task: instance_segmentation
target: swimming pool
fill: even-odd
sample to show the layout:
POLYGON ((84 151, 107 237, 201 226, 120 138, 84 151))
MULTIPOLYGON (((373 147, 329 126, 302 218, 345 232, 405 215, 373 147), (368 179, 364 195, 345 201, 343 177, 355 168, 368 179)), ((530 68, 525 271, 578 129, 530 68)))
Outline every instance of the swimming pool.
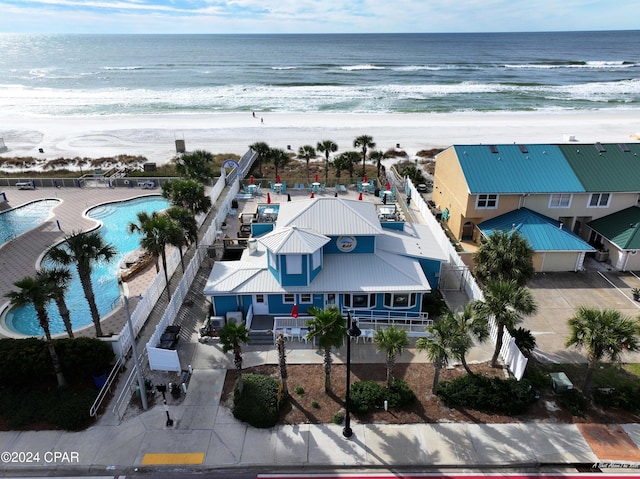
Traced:
MULTIPOLYGON (((95 263, 92 272, 92 279, 98 310, 102 318, 118 305, 120 293, 117 280, 117 273, 120 261, 130 252, 139 248, 139 234, 128 233, 128 223, 137 221, 137 213, 143 211, 150 213, 168 208, 170 204, 160 196, 155 196, 101 205, 89 210, 88 216, 103 222, 102 226, 99 230, 105 242, 115 246, 117 253, 110 263, 95 263)), ((74 266, 68 267, 74 275, 65 298, 70 311, 74 331, 92 323, 89 308, 74 266)), ((38 323, 34 307, 32 306, 9 310, 5 318, 5 324, 8 329, 28 336, 38 336, 44 334, 38 323)), ((48 305, 51 334, 65 333, 65 327, 54 302, 48 305)))
POLYGON ((53 208, 60 203, 61 200, 53 199, 46 199, 32 202, 10 210, 0 213, 0 247, 16 237, 36 227, 45 222, 50 215, 53 208))

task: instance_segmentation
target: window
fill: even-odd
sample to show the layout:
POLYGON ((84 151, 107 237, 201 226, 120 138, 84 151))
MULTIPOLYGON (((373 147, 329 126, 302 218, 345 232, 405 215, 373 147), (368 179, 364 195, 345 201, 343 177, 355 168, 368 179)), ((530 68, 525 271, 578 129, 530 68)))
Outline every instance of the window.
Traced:
POLYGON ((384 306, 391 308, 410 308, 415 306, 417 297, 416 293, 412 293, 408 294, 404 293, 385 293, 384 298, 384 306))
POLYGON ((376 303, 376 294, 344 294, 344 307, 361 308, 368 308, 375 307, 376 303))
POLYGON ((276 256, 272 251, 269 251, 268 254, 268 266, 274 268, 274 269, 278 269, 277 265, 276 256))
POLYGON ((286 263, 287 267, 286 268, 287 274, 302 274, 302 255, 286 255, 286 263))
POLYGON ((605 208, 609 206, 610 198, 611 197, 610 193, 594 193, 590 195, 588 207, 598 207, 605 208))
POLYGON ((263 303, 265 302, 263 294, 257 294, 256 297, 256 303, 263 303))
POLYGON ((552 194, 550 197, 549 208, 569 208, 571 203, 572 195, 570 194, 552 194))
POLYGON ((283 304, 284 303, 295 303, 295 295, 293 294, 284 294, 283 304))
POLYGON ((306 294, 300 294, 300 303, 312 303, 312 295, 308 293, 304 293, 306 294))
POLYGON ((322 251, 323 250, 319 249, 313 253, 312 258, 312 269, 314 270, 321 266, 322 262, 322 251))
POLYGON ((498 202, 498 194, 481 194, 477 196, 476 209, 496 209, 498 202))

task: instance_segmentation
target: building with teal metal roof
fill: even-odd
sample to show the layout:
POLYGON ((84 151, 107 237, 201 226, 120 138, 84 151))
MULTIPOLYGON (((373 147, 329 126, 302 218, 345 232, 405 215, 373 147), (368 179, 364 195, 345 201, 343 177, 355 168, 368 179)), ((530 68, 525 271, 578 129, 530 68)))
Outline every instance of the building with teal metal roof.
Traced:
POLYGON ((477 226, 484 236, 490 236, 494 231, 517 232, 525 238, 536 253, 534 257, 534 264, 538 271, 577 271, 582 269, 586 252, 596 252, 594 248, 571 231, 564 228, 563 224, 558 221, 526 208, 520 208, 481 223, 477 226))
POLYGON ((471 194, 487 193, 509 194, 528 193, 564 193, 585 192, 583 186, 558 146, 545 144, 528 145, 502 144, 498 145, 455 145, 454 148, 471 194))
POLYGON ((640 207, 633 206, 590 222, 586 225, 592 230, 592 241, 596 244, 600 245, 602 250, 609 252, 609 260, 616 269, 623 271, 640 269, 640 233, 640 207))

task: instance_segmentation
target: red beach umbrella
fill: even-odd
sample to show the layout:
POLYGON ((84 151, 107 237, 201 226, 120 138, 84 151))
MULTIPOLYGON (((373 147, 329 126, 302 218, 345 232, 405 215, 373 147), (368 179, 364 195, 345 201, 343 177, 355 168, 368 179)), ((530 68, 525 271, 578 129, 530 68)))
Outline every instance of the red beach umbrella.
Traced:
POLYGON ((366 183, 368 182, 367 175, 365 174, 363 178, 363 182, 366 183))
POLYGON ((271 204, 271 199, 270 194, 271 193, 267 192, 267 204, 271 204))
POLYGON ((310 197, 310 198, 314 199, 312 198, 315 198, 314 192, 312 190, 310 197))
POLYGON ((292 308, 291 315, 294 318, 298 318, 299 314, 297 305, 295 302, 292 308))
POLYGON ((315 174, 315 182, 316 182, 320 181, 318 179, 318 174, 315 174))
POLYGON ((277 175, 276 181, 277 183, 281 183, 281 179, 280 175, 277 175))
POLYGON ((254 177, 252 176, 250 176, 250 184, 254 185, 252 184, 254 184, 254 177))
POLYGON ((363 197, 362 192, 360 192, 358 198, 358 200, 362 201, 363 197))
POLYGON ((391 189, 391 186, 389 180, 388 182, 387 180, 385 189, 388 191, 392 190, 391 189))

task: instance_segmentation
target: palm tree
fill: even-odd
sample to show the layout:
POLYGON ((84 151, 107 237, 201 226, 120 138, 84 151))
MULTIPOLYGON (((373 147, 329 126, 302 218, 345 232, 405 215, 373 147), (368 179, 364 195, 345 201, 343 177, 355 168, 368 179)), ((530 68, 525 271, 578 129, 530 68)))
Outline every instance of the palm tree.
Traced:
POLYGON ((518 285, 514 279, 510 281, 491 281, 486 285, 484 293, 484 301, 480 300, 474 301, 472 305, 478 318, 487 322, 494 317, 497 328, 497 335, 495 349, 491 361, 491 367, 496 367, 498 358, 503 342, 504 329, 513 330, 517 324, 523 320, 522 316, 533 314, 537 311, 537 306, 529 290, 518 285))
POLYGON ((515 343, 518 348, 527 359, 531 359, 533 356, 533 352, 537 346, 537 342, 535 337, 530 330, 522 327, 520 327, 510 331, 511 336, 515 339, 515 343))
POLYGON ((366 163, 366 157, 367 149, 371 148, 375 148, 376 145, 371 136, 365 135, 361 135, 354 140, 353 144, 354 148, 362 148, 362 157, 363 165, 362 176, 366 173, 365 169, 366 163))
POLYGON ((198 245, 198 227, 197 222, 191 211, 186 208, 175 206, 166 210, 166 214, 175 222, 180 226, 184 234, 184 238, 188 246, 189 245, 195 242, 196 248, 198 245))
POLYGON ((162 258, 163 268, 167 289, 168 298, 171 298, 166 256, 166 247, 170 244, 174 245, 179 242, 178 237, 182 237, 182 233, 177 225, 166 215, 154 212, 150 215, 146 212, 142 211, 137 214, 138 223, 129 223, 128 229, 131 233, 136 232, 141 234, 140 245, 152 255, 156 268, 156 272, 159 272, 159 266, 158 262, 160 257, 162 258))
POLYGON ((462 312, 456 314, 449 310, 445 314, 447 321, 452 327, 451 333, 452 337, 451 342, 451 351, 453 356, 461 362, 466 372, 470 375, 474 374, 469 367, 466 361, 466 353, 473 347, 475 338, 482 343, 489 337, 489 331, 488 322, 484 318, 477 316, 471 304, 467 304, 462 312))
POLYGON ((589 395, 593 376, 599 362, 604 358, 617 362, 624 350, 635 351, 639 350, 640 330, 640 323, 635 319, 622 315, 618 310, 583 307, 578 307, 573 317, 568 320, 570 332, 566 342, 567 347, 585 348, 587 353, 588 367, 583 388, 583 394, 589 395))
POLYGON ((59 359, 52 340, 49 324, 49 319, 46 307, 47 303, 53 299, 53 295, 51 289, 51 279, 45 274, 41 273, 37 273, 35 277, 28 276, 14 283, 19 290, 7 293, 6 296, 10 301, 13 306, 20 307, 32 304, 35 308, 38 320, 40 325, 44 331, 47 344, 57 381, 58 387, 66 386, 66 380, 62 371, 59 359))
POLYGON ((264 142, 257 142, 250 145, 249 148, 257 154, 257 159, 259 171, 259 176, 262 177, 262 164, 263 160, 267 158, 270 152, 270 148, 268 144, 264 142))
POLYGON ((100 322, 100 317, 96 303, 95 296, 91 279, 92 265, 96 262, 109 262, 116 254, 116 250, 113 245, 105 243, 101 235, 95 231, 85 233, 78 231, 66 236, 64 242, 48 251, 48 256, 55 262, 64 266, 75 264, 85 297, 89 305, 91 315, 95 328, 97 338, 103 335, 100 322))
POLYGON ((249 335, 250 331, 246 326, 245 322, 240 323, 230 322, 219 330, 220 343, 222 346, 224 354, 232 350, 234 357, 234 361, 238 374, 238 387, 241 392, 242 390, 242 364, 243 360, 242 353, 242 344, 246 344, 250 342, 249 335))
POLYGON ((330 153, 338 151, 338 145, 331 140, 323 140, 318 142, 316 146, 317 150, 325 154, 325 183, 328 183, 329 159, 330 153))
POLYGON ((175 159, 177 173, 184 178, 194 180, 201 183, 208 183, 214 175, 212 171, 210 170, 209 165, 213 163, 215 158, 212 153, 202 150, 197 150, 193 152, 184 154, 175 159))
POLYGON ((393 371, 397 356, 402 354, 402 353, 409 343, 407 331, 397 326, 392 326, 385 329, 378 329, 372 339, 377 346, 377 351, 381 352, 383 349, 386 353, 387 381, 387 387, 391 388, 393 377, 393 371))
POLYGON ((277 347, 278 353, 280 374, 282 383, 282 389, 286 397, 289 395, 288 390, 288 383, 287 385, 288 373, 286 360, 286 356, 285 339, 284 334, 280 332, 277 339, 277 347))
POLYGON ((289 156, 283 149, 275 148, 269 150, 268 159, 274 164, 275 172, 275 179, 278 175, 278 170, 280 166, 284 166, 288 164, 290 160, 289 156))
POLYGON ((319 346, 324 352, 325 388, 325 392, 329 393, 331 389, 331 373, 332 365, 331 348, 334 347, 338 348, 342 346, 346 335, 346 320, 341 314, 338 308, 332 307, 323 310, 316 307, 310 307, 307 312, 315 317, 306 323, 309 328, 308 335, 309 339, 317 338, 319 346))
POLYGON ((306 164, 307 182, 310 178, 309 163, 311 157, 316 157, 316 150, 310 145, 305 145, 300 147, 298 151, 298 156, 306 159, 306 164))
POLYGON ((176 180, 168 182, 162 184, 162 195, 172 203, 172 205, 186 208, 190 210, 194 216, 199 214, 208 212, 212 205, 211 197, 206 194, 204 185, 197 181, 189 179, 187 180, 176 180))
POLYGON ((421 352, 426 352, 429 360, 433 362, 434 368, 434 375, 432 385, 432 393, 437 394, 441 369, 449 364, 452 355, 451 350, 452 335, 451 332, 453 325, 450 316, 445 315, 434 322, 435 323, 427 328, 427 332, 430 333, 430 337, 419 338, 416 342, 416 349, 421 352))
POLYGON ((490 281, 506 281, 515 280, 518 286, 525 286, 535 273, 532 259, 534 252, 525 238, 518 231, 494 231, 491 235, 481 238, 480 246, 473 257, 475 264, 474 272, 480 283, 484 284, 490 281))
POLYGON ((333 164, 337 171, 336 176, 340 178, 340 170, 347 170, 349 173, 350 181, 353 181, 354 167, 359 160, 359 156, 357 152, 353 151, 349 151, 342 153, 335 158, 333 164))
POLYGON ((376 162, 377 172, 377 178, 380 178, 380 173, 382 166, 382 160, 388 158, 387 154, 381 150, 376 150, 378 151, 372 151, 370 154, 370 159, 376 162))
POLYGON ((65 295, 72 277, 71 272, 66 268, 59 267, 41 271, 43 278, 48 280, 52 297, 56 304, 68 335, 70 338, 74 338, 74 335, 70 315, 70 311, 66 303, 65 295))

